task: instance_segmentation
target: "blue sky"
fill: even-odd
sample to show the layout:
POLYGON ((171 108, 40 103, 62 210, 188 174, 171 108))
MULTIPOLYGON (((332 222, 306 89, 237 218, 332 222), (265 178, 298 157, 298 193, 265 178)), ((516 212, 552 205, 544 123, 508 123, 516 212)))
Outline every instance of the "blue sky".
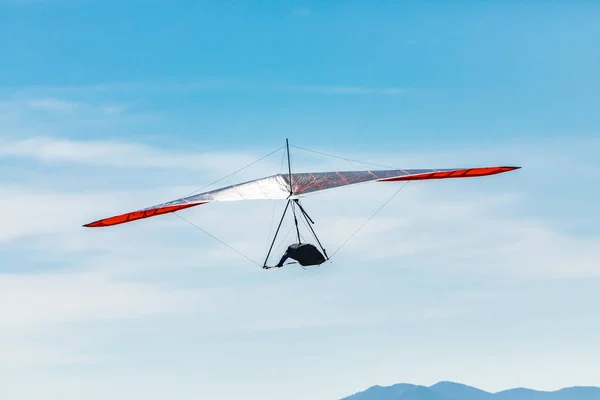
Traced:
MULTIPOLYGON (((598 385, 600 326, 595 318, 600 280, 600 234, 597 208, 600 177, 600 77, 600 6, 589 2, 391 2, 296 2, 36 1, 0 0, 0 371, 6 380, 0 392, 5 398, 93 399, 142 397, 148 399, 335 399, 375 384, 420 383, 455 380, 493 391, 520 385, 546 390, 571 385, 598 385), (82 223, 176 198, 225 175, 283 145, 287 136, 294 145, 377 163, 410 168, 509 164, 523 166, 522 170, 489 178, 411 183, 329 263, 318 269, 263 271, 172 215, 107 229, 85 230, 82 223)), ((212 205, 184 211, 182 215, 258 260, 265 254, 274 205, 271 201, 212 205)), ((376 183, 334 191, 305 199, 327 248, 334 249, 399 187, 376 183)), ((361 169, 361 165, 292 149, 296 170, 361 169)), ((280 171, 281 152, 225 181, 223 185, 280 171)))

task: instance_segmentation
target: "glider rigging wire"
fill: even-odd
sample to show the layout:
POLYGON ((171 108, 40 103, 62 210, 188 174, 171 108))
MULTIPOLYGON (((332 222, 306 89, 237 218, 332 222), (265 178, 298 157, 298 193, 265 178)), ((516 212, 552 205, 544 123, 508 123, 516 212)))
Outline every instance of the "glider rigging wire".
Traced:
MULTIPOLYGON (((271 235, 273 231, 273 227, 275 220, 275 212, 277 207, 277 203, 279 203, 275 200, 271 200, 273 201, 273 206, 270 225, 268 237, 271 237, 271 235)), ((283 152, 279 170, 279 174, 283 170, 283 166, 285 161, 285 152, 283 152)), ((269 244, 267 243, 265 253, 267 253, 269 244)), ((281 150, 284 146, 280 147, 277 151, 281 150)))
POLYGON ((350 162, 354 162, 362 164, 375 166, 384 168, 388 168, 392 169, 396 167, 394 167, 362 161, 348 158, 334 155, 327 153, 319 151, 309 149, 293 145, 290 145, 290 147, 313 153, 327 156, 350 162))
MULTIPOLYGON (((517 166, 488 166, 468 168, 420 169, 401 169, 339 156, 298 146, 291 146, 286 138, 286 144, 231 173, 180 198, 164 203, 88 223, 82 226, 95 228, 111 226, 169 213, 173 213, 178 217, 261 268, 273 268, 266 266, 270 255, 281 246, 291 232, 295 228, 297 236, 297 246, 316 252, 318 256, 302 261, 292 256, 302 265, 319 265, 333 257, 355 236, 389 203, 404 189, 411 180, 429 180, 453 178, 467 178, 494 175, 522 168, 517 166), (200 205, 222 201, 252 200, 255 199, 286 200, 286 205, 269 247, 265 260, 262 265, 181 215, 177 211, 200 205), (306 195, 345 186, 368 182, 406 182, 367 219, 329 256, 320 241, 313 227, 315 223, 307 213, 299 199, 306 195), (357 163, 391 169, 386 170, 336 171, 291 173, 294 166, 290 156, 290 146, 303 151, 343 160, 350 164, 357 163), (273 175, 196 194, 207 188, 225 180, 280 151, 285 148, 284 157, 287 155, 287 173, 282 173, 285 157, 281 162, 279 174, 273 175), (291 211, 295 223, 279 245, 275 247, 287 211, 291 211), (306 238, 300 233, 298 217, 320 246, 323 254, 310 243, 302 243, 306 238)), ((270 238, 274 227, 274 214, 279 201, 274 201, 269 232, 270 238)))
MULTIPOLYGON (((305 151, 340 159, 349 162, 353 162, 387 168, 394 168, 384 165, 371 163, 334 155, 297 146, 286 144, 266 155, 226 176, 191 193, 193 194, 225 179, 232 176, 241 171, 278 152, 287 146, 287 153, 289 156, 289 147, 296 148, 305 151)), ((304 240, 298 229, 298 224, 295 207, 297 205, 303 217, 302 221, 311 233, 323 251, 325 250, 311 225, 315 223, 306 212, 298 200, 288 202, 286 209, 291 205, 295 225, 287 233, 275 250, 279 249, 291 231, 296 227, 298 243, 304 240)), ((385 202, 361 225, 328 257, 328 262, 336 254, 355 236, 390 202, 406 187, 409 181, 407 181, 385 202)), ((175 212, 175 215, 209 236, 227 247, 259 267, 261 265, 254 260, 197 225, 175 212)), ((271 236, 274 219, 276 204, 274 204, 269 233, 269 237, 271 236)), ((288 156, 288 172, 291 182, 291 160, 288 156)), ((275 242, 272 242, 267 254, 266 259, 268 259, 273 249, 275 242)), ((285 210, 275 235, 276 237, 285 216, 285 210)), ((280 172, 283 168, 283 164, 285 161, 285 153, 283 153, 280 168, 280 172)), ((290 195, 294 194, 290 187, 290 195)))
MULTIPOLYGON (((337 253, 355 236, 388 204, 405 188, 410 181, 406 181, 404 185, 403 185, 386 201, 357 229, 352 233, 329 257, 329 261, 337 253)), ((290 145, 290 147, 313 153, 331 157, 349 162, 354 162, 369 165, 386 168, 394 168, 394 167, 362 161, 339 156, 294 145, 290 145)), ((313 235, 317 241, 319 241, 316 235, 313 230, 313 235)), ((306 227, 307 226, 312 229, 309 225, 305 223, 306 227)))
MULTIPOLYGON (((194 191, 189 193, 182 197, 187 197, 224 180, 261 161, 278 152, 287 146, 283 145, 275 150, 252 162, 225 176, 194 191)), ((207 235, 227 247, 241 256, 245 258, 254 264, 260 267, 260 264, 254 260, 215 236, 191 221, 182 216, 176 212, 172 213, 189 224, 207 235)), ((284 158, 282 156, 282 166, 279 168, 281 169, 283 165, 284 158)), ((275 206, 274 204, 273 213, 274 217, 275 206)), ((272 226, 273 221, 271 223, 271 230, 272 226)))
POLYGON ((219 179, 198 189, 181 197, 187 197, 196 193, 215 184, 233 176, 238 173, 263 160, 283 149, 286 146, 284 145, 266 155, 239 169, 231 173, 230 174, 219 179))
POLYGON ((351 234, 349 238, 338 247, 329 258, 331 259, 334 255, 352 239, 359 231, 379 213, 397 194, 403 189, 407 186, 410 181, 406 181, 404 185, 403 185, 384 203, 358 228, 355 232, 351 234))
POLYGON ((206 234, 235 252, 241 256, 245 258, 254 264, 260 267, 262 266, 257 262, 239 251, 210 233, 192 222, 184 217, 183 217, 176 212, 173 212, 176 216, 185 221, 194 227, 206 234))

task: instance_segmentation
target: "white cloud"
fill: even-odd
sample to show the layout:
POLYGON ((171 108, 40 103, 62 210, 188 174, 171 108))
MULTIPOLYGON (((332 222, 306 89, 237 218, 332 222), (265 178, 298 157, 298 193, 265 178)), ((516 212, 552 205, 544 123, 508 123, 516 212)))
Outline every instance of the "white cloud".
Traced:
MULTIPOLYGON (((39 328, 44 325, 71 322, 83 322, 93 320, 129 318, 183 310, 190 306, 192 300, 198 298, 198 293, 192 293, 181 290, 169 290, 158 285, 110 281, 101 275, 92 273, 64 273, 6 274, 0 276, 1 301, 0 314, 0 325, 4 331, 13 328, 39 328)), ((81 269, 86 265, 80 265, 81 269)))
POLYGON ((13 240, 33 235, 52 235, 72 231, 75 227, 79 228, 84 220, 85 212, 91 213, 119 208, 119 202, 126 202, 126 196, 116 194, 50 193, 30 187, 18 187, 0 187, 0 218, 3 222, 0 228, 0 242, 13 240))
POLYGON ((194 156, 188 152, 167 151, 139 144, 97 140, 80 141, 50 137, 33 137, 33 138, 9 140, 0 140, 0 157, 16 157, 56 163, 71 163, 119 167, 138 167, 196 169, 212 170, 217 169, 233 170, 233 166, 242 165, 255 161, 256 157, 248 155, 224 153, 200 153, 194 156))
POLYGON ((4 372, 18 370, 28 370, 32 368, 49 367, 54 367, 63 365, 84 364, 104 361, 108 358, 101 354, 86 354, 85 349, 73 349, 73 345, 62 348, 57 348, 57 346, 41 345, 35 340, 10 340, 8 346, 4 343, 0 345, 0 371, 4 372))

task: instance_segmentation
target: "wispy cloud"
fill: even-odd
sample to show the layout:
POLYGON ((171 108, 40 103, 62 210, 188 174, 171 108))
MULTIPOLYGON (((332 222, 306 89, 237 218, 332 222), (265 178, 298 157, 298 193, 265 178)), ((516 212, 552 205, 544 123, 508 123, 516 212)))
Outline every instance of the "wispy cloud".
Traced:
POLYGON ((356 95, 397 96, 406 95, 410 92, 404 88, 394 86, 376 87, 355 84, 341 85, 284 84, 273 82, 247 82, 215 78, 209 79, 192 80, 185 82, 131 82, 111 83, 76 86, 46 87, 38 87, 20 88, 19 91, 22 95, 35 96, 40 94, 77 95, 88 93, 134 93, 155 92, 172 93, 208 91, 212 90, 250 92, 275 92, 298 93, 321 95, 356 95))
POLYGON ((67 114, 71 121, 78 122, 93 119, 101 120, 110 117, 118 117, 131 109, 132 104, 128 102, 122 102, 91 100, 85 94, 69 95, 61 95, 52 89, 46 92, 24 93, 13 93, 0 98, 0 128, 5 134, 7 129, 22 131, 43 121, 53 122, 47 129, 52 129, 55 125, 69 126, 63 119, 67 114), (14 125, 8 125, 11 121, 14 125))
POLYGON ((187 152, 168 151, 136 143, 127 143, 112 141, 92 140, 82 141, 65 139, 53 137, 32 137, 26 139, 0 140, 0 157, 10 157, 32 159, 45 162, 68 163, 122 167, 146 167, 218 170, 229 165, 232 170, 234 166, 253 161, 252 155, 234 155, 227 153, 212 153, 206 152, 195 155, 187 152))
POLYGON ((37 99, 30 99, 27 103, 30 108, 41 110, 51 111, 68 112, 72 112, 79 108, 81 105, 80 103, 53 98, 41 98, 37 99))
POLYGON ((308 93, 330 95, 369 95, 392 96, 397 96, 406 95, 409 91, 404 89, 395 87, 386 87, 382 88, 361 86, 321 86, 299 85, 287 85, 282 88, 287 91, 301 93, 308 93))

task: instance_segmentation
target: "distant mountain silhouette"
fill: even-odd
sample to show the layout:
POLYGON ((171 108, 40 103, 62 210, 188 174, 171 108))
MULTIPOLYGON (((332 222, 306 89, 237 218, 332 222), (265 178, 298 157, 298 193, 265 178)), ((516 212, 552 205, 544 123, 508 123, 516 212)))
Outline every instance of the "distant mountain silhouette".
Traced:
POLYGON ((384 387, 376 385, 366 390, 344 398, 340 400, 600 400, 600 387, 572 387, 550 392, 539 391, 523 388, 511 389, 495 393, 488 392, 459 383, 449 382, 440 382, 429 387, 402 383, 384 387))
POLYGON ((469 386, 452 382, 440 382, 430 387, 436 392, 443 395, 450 399, 471 400, 490 400, 494 398, 494 394, 469 386))

